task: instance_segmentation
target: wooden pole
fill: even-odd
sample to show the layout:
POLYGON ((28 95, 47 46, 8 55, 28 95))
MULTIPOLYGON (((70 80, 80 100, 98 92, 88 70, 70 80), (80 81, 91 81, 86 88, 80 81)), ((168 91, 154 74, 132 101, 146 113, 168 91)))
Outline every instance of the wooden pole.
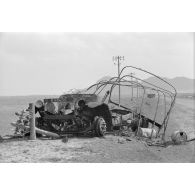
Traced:
POLYGON ((119 56, 117 57, 118 63, 118 72, 119 86, 119 108, 120 106, 120 92, 121 94, 120 85, 120 61, 119 63, 120 57, 119 56))
POLYGON ((29 108, 30 122, 30 140, 36 140, 36 136, 35 125, 35 107, 33 103, 31 103, 29 104, 29 108))

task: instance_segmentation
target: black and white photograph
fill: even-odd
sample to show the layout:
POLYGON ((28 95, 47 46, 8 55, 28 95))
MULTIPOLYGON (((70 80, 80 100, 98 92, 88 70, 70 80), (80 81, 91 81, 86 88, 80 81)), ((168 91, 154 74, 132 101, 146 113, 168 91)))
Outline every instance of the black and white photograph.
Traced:
POLYGON ((194 161, 194 142, 195 138, 194 119, 194 109, 193 46, 193 33, 143 33, 113 33, 86 33, 12 33, 0 33, 0 80, 0 102, 1 106, 0 115, 0 133, 1 137, 0 162, 18 163, 22 162, 81 163, 122 163, 177 162, 189 162, 194 161))
POLYGON ((104 194, 137 195, 193 194, 194 189, 195 135, 195 55, 194 0, 165 0, 161 1, 151 0, 111 0, 54 0, 8 0, 0 2, 0 187, 0 193, 4 195, 35 195, 39 194, 56 195, 83 195, 100 195, 104 194))

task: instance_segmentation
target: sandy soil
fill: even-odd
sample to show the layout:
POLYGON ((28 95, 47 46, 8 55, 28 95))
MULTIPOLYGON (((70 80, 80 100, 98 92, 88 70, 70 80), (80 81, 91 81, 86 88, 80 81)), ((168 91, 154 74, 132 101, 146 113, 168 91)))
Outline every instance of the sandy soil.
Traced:
POLYGON ((0 162, 9 162, 13 163, 18 162, 40 162, 38 163, 47 162, 55 163, 74 162, 94 162, 101 163, 122 162, 126 163, 129 162, 195 162, 194 149, 195 148, 194 141, 187 143, 183 145, 170 145, 167 147, 148 146, 143 142, 138 141, 134 138, 130 138, 131 141, 129 141, 124 138, 118 136, 108 135, 103 138, 71 138, 65 143, 61 140, 41 140, 31 141, 25 140, 4 142, 0 143, 0 162))

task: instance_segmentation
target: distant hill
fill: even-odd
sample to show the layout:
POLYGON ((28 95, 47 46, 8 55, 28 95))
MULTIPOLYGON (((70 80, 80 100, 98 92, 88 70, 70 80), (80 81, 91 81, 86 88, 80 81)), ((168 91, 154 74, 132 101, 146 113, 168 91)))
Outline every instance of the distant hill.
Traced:
MULTIPOLYGON (((195 79, 192 79, 184 77, 176 77, 172 79, 168 78, 163 78, 164 80, 173 85, 176 89, 178 93, 194 93, 195 89, 194 90, 195 86, 194 87, 195 83, 195 79)), ((158 79, 154 77, 150 77, 144 80, 147 82, 149 82, 160 87, 167 88, 165 89, 170 89, 167 84, 164 84, 158 79)), ((108 76, 104 76, 106 77, 103 77, 97 81, 97 82, 105 80, 108 80, 112 77, 108 76)))
MULTIPOLYGON (((193 93, 194 91, 194 89, 195 79, 191 79, 184 77, 176 77, 172 79, 166 78, 162 78, 166 81, 173 85, 176 89, 178 93, 193 93)), ((158 79, 154 77, 150 77, 147 79, 144 80, 153 84, 155 84, 161 87, 167 87, 167 85, 160 82, 159 79, 158 79)))

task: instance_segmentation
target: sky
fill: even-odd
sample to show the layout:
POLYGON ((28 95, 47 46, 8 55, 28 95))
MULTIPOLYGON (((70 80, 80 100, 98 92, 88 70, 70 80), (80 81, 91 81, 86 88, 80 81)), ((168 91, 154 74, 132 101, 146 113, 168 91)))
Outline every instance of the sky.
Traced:
POLYGON ((113 64, 112 57, 118 55, 124 56, 125 59, 121 66, 130 65, 142 68, 150 71, 160 76, 165 77, 172 78, 181 76, 190 78, 194 78, 193 61, 193 33, 104 33, 13 33, 0 33, 0 96, 44 94, 53 95, 59 95, 73 88, 80 89, 85 88, 105 76, 117 76, 117 66, 113 64))

